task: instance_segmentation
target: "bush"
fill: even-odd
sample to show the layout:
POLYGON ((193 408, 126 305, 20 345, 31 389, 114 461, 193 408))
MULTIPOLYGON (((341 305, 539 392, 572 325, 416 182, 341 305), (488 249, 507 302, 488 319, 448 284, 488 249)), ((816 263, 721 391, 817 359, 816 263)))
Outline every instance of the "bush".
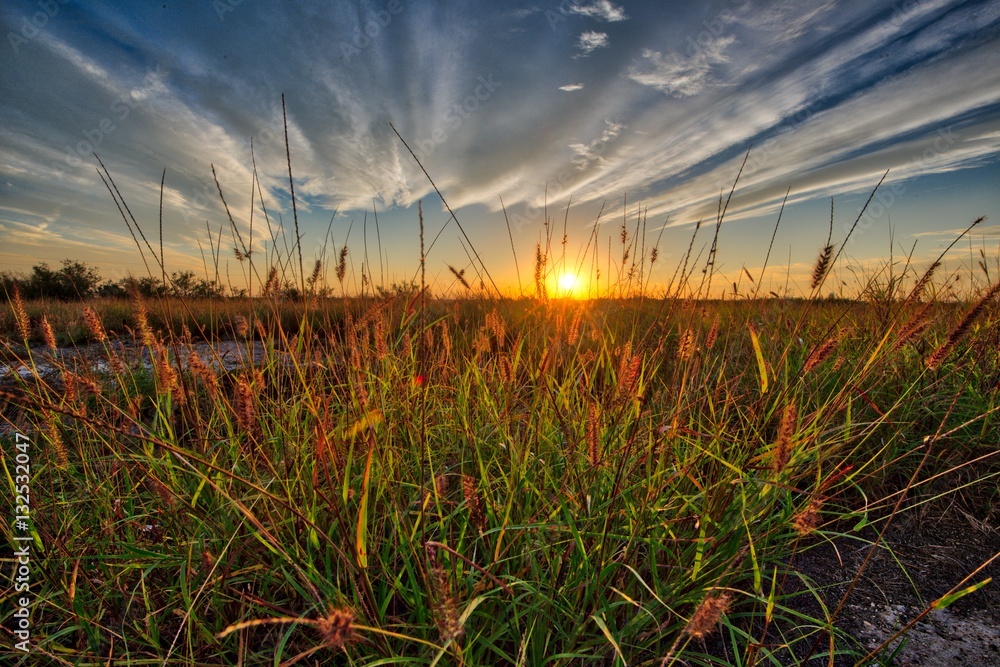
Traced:
POLYGON ((0 273, 0 284, 6 293, 10 294, 15 286, 20 290, 22 297, 26 299, 45 298, 66 301, 87 299, 97 294, 101 278, 96 269, 82 262, 67 259, 62 261, 62 268, 53 271, 45 262, 35 265, 30 276, 9 272, 0 273))

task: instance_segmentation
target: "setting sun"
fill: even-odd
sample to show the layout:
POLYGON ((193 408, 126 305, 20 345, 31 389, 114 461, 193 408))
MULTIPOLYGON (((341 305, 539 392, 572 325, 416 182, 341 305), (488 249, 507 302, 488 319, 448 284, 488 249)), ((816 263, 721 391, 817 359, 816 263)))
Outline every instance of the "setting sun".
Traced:
POLYGON ((585 287, 584 282, 577 273, 567 272, 559 276, 557 282, 557 297, 580 298, 584 297, 585 287))

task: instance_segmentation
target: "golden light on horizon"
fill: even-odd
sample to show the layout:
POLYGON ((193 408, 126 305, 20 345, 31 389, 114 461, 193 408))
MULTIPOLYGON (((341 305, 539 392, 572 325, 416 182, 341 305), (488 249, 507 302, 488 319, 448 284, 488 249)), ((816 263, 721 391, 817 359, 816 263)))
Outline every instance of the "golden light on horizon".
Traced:
POLYGON ((585 298, 587 289, 585 282, 577 273, 567 271, 558 276, 557 283, 556 296, 560 298, 573 298, 578 299, 585 298))

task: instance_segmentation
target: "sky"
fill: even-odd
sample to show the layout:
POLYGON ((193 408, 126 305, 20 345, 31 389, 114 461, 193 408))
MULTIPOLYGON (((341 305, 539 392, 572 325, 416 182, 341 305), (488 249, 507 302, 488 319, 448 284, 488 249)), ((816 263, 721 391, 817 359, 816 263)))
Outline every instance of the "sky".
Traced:
POLYGON ((307 273, 322 258, 324 279, 339 291, 332 262, 343 245, 349 247, 346 292, 415 279, 421 255, 417 202, 423 207, 427 275, 437 294, 457 296, 463 291, 448 266, 505 293, 530 292, 536 244, 551 241, 551 279, 573 270, 598 287, 622 274, 621 225, 638 234, 631 256, 658 254, 643 276, 654 286, 667 283, 691 245, 693 263, 705 264, 715 239, 719 288, 755 279, 764 291, 808 293, 808 272, 828 237, 845 245, 832 289, 853 290, 863 274, 907 257, 924 267, 976 217, 988 216, 949 256, 967 263, 977 247, 1000 263, 1000 1, 900 0, 645 2, 622 0, 507 2, 404 0, 266 3, 260 0, 133 2, 7 0, 0 8, 0 270, 21 271, 70 258, 95 265, 107 279, 161 272, 140 238, 141 252, 98 171, 97 153, 153 249, 159 254, 160 219, 166 269, 214 276, 216 253, 222 281, 245 286, 250 262, 236 258, 235 246, 248 248, 258 274, 274 260, 297 266, 295 214, 307 273), (887 169, 888 174, 863 216, 858 214, 887 169), (294 176, 295 212, 289 190, 288 155, 294 176), (724 223, 716 230, 719 207, 727 201, 724 223), (458 220, 444 210, 436 185, 458 220))

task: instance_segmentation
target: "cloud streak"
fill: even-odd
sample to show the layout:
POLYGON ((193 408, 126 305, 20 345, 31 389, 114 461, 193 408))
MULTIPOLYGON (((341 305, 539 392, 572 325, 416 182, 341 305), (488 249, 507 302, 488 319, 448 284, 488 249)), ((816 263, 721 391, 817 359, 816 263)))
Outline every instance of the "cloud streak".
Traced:
POLYGON ((594 31, 585 31, 578 37, 577 47, 579 50, 579 56, 586 56, 599 48, 603 48, 609 46, 609 41, 607 33, 594 31))
MULTIPOLYGON (((241 234, 249 236, 251 212, 258 249, 269 249, 263 215, 277 228, 290 214, 280 96, 286 94, 290 151, 300 212, 310 240, 321 236, 334 209, 348 220, 377 205, 390 231, 417 200, 435 195, 422 171, 388 126, 393 123, 453 205, 486 222, 504 203, 523 228, 541 223, 540 204, 572 201, 581 206, 641 197, 650 214, 680 225, 713 216, 719 191, 729 187, 749 146, 752 154, 731 211, 734 221, 773 213, 789 186, 793 204, 864 192, 889 167, 889 184, 997 165, 1000 154, 1000 3, 933 0, 896 6, 887 1, 809 4, 726 2, 683 5, 665 21, 658 3, 573 2, 500 11, 484 1, 456 7, 400 1, 316 8, 293 5, 237 6, 220 21, 209 5, 184 13, 158 5, 128 14, 112 3, 68 5, 0 71, 0 85, 9 92, 0 105, 0 242, 77 253, 88 229, 108 248, 130 249, 115 208, 96 173, 91 149, 101 155, 143 225, 157 221, 161 169, 167 168, 165 241, 175 255, 196 257, 207 219, 216 233, 225 215, 210 173, 213 164, 241 234)), ((34 10, 32 2, 16 0, 0 12, 4 35, 34 10)))

